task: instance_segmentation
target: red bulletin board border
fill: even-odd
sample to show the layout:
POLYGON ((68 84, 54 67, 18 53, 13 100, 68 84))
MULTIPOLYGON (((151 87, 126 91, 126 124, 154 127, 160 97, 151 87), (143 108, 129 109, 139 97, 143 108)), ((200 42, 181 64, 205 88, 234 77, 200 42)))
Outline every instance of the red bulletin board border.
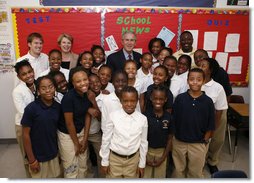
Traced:
POLYGON ((12 8, 12 13, 24 12, 35 13, 41 12, 42 13, 48 12, 65 13, 71 13, 84 12, 88 13, 95 12, 93 13, 106 12, 131 13, 158 13, 175 14, 173 13, 180 14, 212 14, 232 14, 247 15, 249 14, 249 10, 243 9, 222 9, 202 8, 203 9, 197 8, 173 8, 169 7, 149 8, 134 8, 136 7, 128 8, 124 7, 118 8, 109 7, 105 8, 101 7, 93 7, 89 8, 85 7, 70 7, 40 8, 14 8, 16 7, 12 8))
MULTIPOLYGON (((82 19, 81 16, 86 15, 95 15, 95 17, 82 18, 90 21, 84 24, 80 23, 75 23, 81 26, 77 27, 69 31, 69 25, 73 25, 71 22, 65 27, 61 29, 71 34, 74 36, 74 50, 78 53, 84 50, 90 49, 91 45, 103 43, 105 37, 111 34, 115 37, 116 41, 118 42, 122 31, 115 29, 110 32, 106 29, 107 25, 115 21, 116 16, 123 16, 134 15, 135 17, 150 16, 150 18, 167 16, 173 21, 175 25, 173 25, 166 19, 163 21, 159 18, 154 28, 150 27, 152 31, 150 35, 146 38, 142 36, 138 37, 137 48, 146 41, 146 45, 142 46, 144 52, 147 50, 148 38, 151 38, 158 34, 158 30, 161 25, 161 21, 167 27, 175 33, 175 37, 169 46, 175 51, 178 43, 180 32, 186 29, 192 30, 199 29, 199 34, 198 47, 203 49, 203 33, 206 31, 218 31, 219 35, 218 48, 216 52, 224 52, 225 37, 226 33, 240 33, 239 53, 229 53, 229 56, 243 56, 242 74, 236 75, 229 74, 232 86, 240 86, 244 87, 248 86, 249 76, 249 9, 223 9, 201 8, 177 8, 165 7, 151 8, 123 7, 119 8, 111 7, 104 8, 104 7, 51 7, 45 8, 12 8, 14 35, 16 36, 15 45, 16 49, 16 57, 19 57, 19 52, 17 52, 20 48, 20 54, 26 54, 27 50, 26 41, 24 41, 28 34, 28 33, 37 31, 41 32, 42 29, 31 28, 28 26, 22 26, 18 16, 28 13, 30 17, 42 15, 47 15, 47 13, 51 13, 51 15, 62 17, 70 14, 74 16, 75 21, 82 19), (225 19, 219 17, 227 17, 234 26, 224 29, 223 26, 207 27, 207 25, 202 26, 201 20, 207 19, 206 16, 213 20, 220 20, 225 19), (182 22, 175 17, 182 15, 182 22), (195 26, 190 24, 195 22, 195 26), (196 21, 192 21, 194 17, 196 21)), ((44 33, 42 33, 45 40, 44 49, 45 54, 50 49, 57 47, 56 39, 60 32, 52 32, 53 27, 44 33), (53 45, 47 45, 47 42, 53 42, 53 45)), ((105 47, 107 51, 107 45, 105 41, 105 47)), ((215 57, 215 51, 212 56, 215 57)), ((57 27, 57 23, 54 28, 57 27)), ((121 44, 118 43, 119 47, 121 44)))

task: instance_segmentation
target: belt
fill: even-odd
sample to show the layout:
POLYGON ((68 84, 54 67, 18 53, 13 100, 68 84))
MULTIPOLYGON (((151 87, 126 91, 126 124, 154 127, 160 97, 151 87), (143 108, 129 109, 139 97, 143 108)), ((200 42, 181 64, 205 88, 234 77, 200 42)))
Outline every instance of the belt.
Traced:
POLYGON ((113 154, 122 158, 129 159, 136 155, 137 152, 134 153, 130 155, 121 155, 113 151, 111 151, 113 154))

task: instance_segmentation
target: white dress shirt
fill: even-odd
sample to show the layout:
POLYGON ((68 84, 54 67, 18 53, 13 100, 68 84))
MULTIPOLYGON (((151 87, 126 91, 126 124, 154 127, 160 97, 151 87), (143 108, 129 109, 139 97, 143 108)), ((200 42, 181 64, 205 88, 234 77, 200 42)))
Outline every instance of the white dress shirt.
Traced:
MULTIPOLYGON (((65 78, 68 82, 69 78, 69 70, 64 68, 60 67, 60 70, 59 71, 63 73, 65 77, 65 78)), ((50 71, 50 68, 48 68, 48 69, 39 74, 39 77, 47 75, 50 71)))
POLYGON ((119 99, 116 95, 115 92, 113 92, 108 95, 105 95, 105 96, 102 101, 101 106, 101 128, 104 134, 104 132, 106 124, 109 120, 109 114, 114 111, 118 110, 122 108, 122 106, 119 99))
POLYGON ((17 112, 15 116, 15 124, 20 126, 22 124, 20 124, 22 117, 24 113, 24 110, 27 105, 33 101, 34 101, 35 98, 31 90, 27 87, 25 82, 21 81, 20 82, 14 89, 12 93, 13 101, 16 108, 17 112))
POLYGON ((131 60, 134 60, 133 52, 131 52, 131 54, 128 53, 124 50, 126 49, 122 49, 126 60, 129 60, 129 55, 131 55, 131 60))
MULTIPOLYGON (((122 108, 122 105, 119 99, 116 95, 115 92, 113 92, 108 95, 104 95, 104 96, 101 103, 101 129, 104 134, 104 131, 107 123, 109 120, 109 114, 122 108)), ((136 109, 138 111, 140 111, 140 108, 137 104, 136 109)))
MULTIPOLYGON (((91 122, 90 131, 89 129, 89 134, 95 134, 99 132, 101 128, 101 122, 97 120, 99 119, 95 118, 92 117, 91 122)), ((98 107, 101 112, 102 105, 102 101, 105 95, 101 93, 95 98, 95 99, 98 107)))
POLYGON ((142 81, 144 82, 145 86, 145 92, 147 89, 147 87, 151 85, 152 83, 153 85, 153 75, 150 71, 147 75, 142 71, 142 68, 138 69, 136 77, 137 78, 142 81))
POLYGON ((178 95, 187 91, 188 85, 187 86, 185 81, 184 83, 184 80, 180 77, 175 74, 174 74, 172 78, 171 77, 170 87, 170 91, 172 92, 174 100, 177 96, 178 95))
POLYGON ((105 90, 109 91, 111 93, 115 91, 115 89, 112 83, 108 82, 107 86, 106 86, 105 90))
POLYGON ((35 75, 35 79, 37 79, 41 73, 49 68, 49 66, 48 55, 47 55, 43 53, 40 54, 38 58, 34 57, 28 52, 27 54, 19 58, 18 58, 17 62, 19 62, 27 58, 29 59, 29 62, 34 70, 35 75))
MULTIPOLYGON (((133 87, 137 90, 138 94, 138 98, 140 98, 140 95, 145 93, 147 90, 147 88, 145 86, 144 80, 141 80, 137 78, 136 77, 135 82, 133 87)), ((141 111, 139 100, 138 100, 136 108, 140 113, 141 111)))
POLYGON ((205 94, 210 97, 213 101, 215 109, 218 110, 223 110, 228 109, 228 105, 226 95, 224 90, 222 86, 223 85, 221 85, 213 80, 212 78, 211 80, 203 85, 201 89, 203 91, 205 91, 205 94))
POLYGON ((180 74, 182 75, 178 75, 178 77, 179 77, 184 81, 184 85, 187 85, 188 87, 188 81, 187 83, 188 75, 189 71, 185 71, 187 72, 180 74))
POLYGON ((146 164, 146 156, 148 149, 148 143, 147 139, 148 127, 147 119, 144 115, 136 111, 132 114, 128 114, 122 109, 119 110, 111 113, 109 122, 106 124, 106 128, 105 132, 102 137, 102 143, 100 153, 101 158, 102 156, 102 163, 101 161, 102 166, 109 166, 109 158, 110 150, 122 155, 130 155, 138 151, 140 152, 139 168, 144 168, 146 164))

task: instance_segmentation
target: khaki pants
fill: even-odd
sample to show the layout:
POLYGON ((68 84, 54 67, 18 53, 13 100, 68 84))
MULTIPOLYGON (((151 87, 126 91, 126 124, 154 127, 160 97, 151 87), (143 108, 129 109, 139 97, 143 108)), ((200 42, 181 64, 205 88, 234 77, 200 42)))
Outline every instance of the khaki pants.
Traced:
POLYGON ((227 110, 223 110, 221 119, 219 127, 216 129, 212 138, 209 146, 208 153, 207 163, 208 163, 213 166, 218 164, 219 163, 219 159, 220 153, 224 143, 225 138, 225 134, 227 122, 227 110))
POLYGON ((58 156, 53 159, 49 161, 45 162, 39 162, 40 167, 40 171, 37 173, 33 173, 29 167, 29 169, 30 173, 33 179, 34 178, 59 178, 60 176, 60 169, 59 162, 59 158, 58 156))
MULTIPOLYGON (((63 132, 58 131, 58 141, 59 151, 63 166, 64 172, 64 177, 67 178, 85 178, 87 175, 87 160, 88 158, 87 153, 87 149, 84 153, 77 155, 79 156, 75 156, 75 151, 74 144, 69 134, 61 133, 63 132)), ((77 134, 78 140, 81 142, 83 139, 84 133, 84 129, 79 133, 77 134)))
POLYGON ((139 152, 137 152, 134 156, 129 159, 123 158, 116 155, 111 152, 110 151, 109 162, 109 174, 106 175, 107 178, 138 178, 137 170, 139 162, 139 152))
POLYGON ((16 125, 15 124, 16 138, 19 145, 19 147, 21 151, 22 158, 23 160, 26 173, 27 178, 31 178, 31 175, 29 171, 29 165, 28 161, 26 157, 26 155, 23 144, 22 128, 22 126, 16 125))
MULTIPOLYGON (((144 178, 166 178, 166 177, 167 159, 167 157, 162 163, 161 165, 157 167, 153 167, 146 165, 145 169, 144 178)), ((150 161, 155 160, 161 158, 165 150, 165 148, 150 148, 149 146, 148 152, 146 158, 146 159, 150 161)))
POLYGON ((175 138, 173 138, 173 146, 172 155, 175 167, 172 177, 177 178, 186 178, 184 177, 193 178, 204 178, 203 171, 204 166, 205 162, 205 159, 207 151, 207 146, 209 146, 202 143, 187 143, 180 141, 175 138))
MULTIPOLYGON (((99 154, 100 148, 101 148, 102 136, 101 132, 100 131, 97 133, 93 134, 89 134, 88 139, 88 140, 92 145, 94 149, 96 156, 97 160, 98 172, 100 178, 104 178, 106 176, 101 175, 100 172, 101 162, 101 158, 99 154)), ((88 157, 88 172, 91 174, 94 174, 89 172, 92 172, 92 164, 88 157)), ((89 150, 88 152, 88 156, 89 158, 89 150)), ((91 177, 90 175, 89 177, 91 177)))

